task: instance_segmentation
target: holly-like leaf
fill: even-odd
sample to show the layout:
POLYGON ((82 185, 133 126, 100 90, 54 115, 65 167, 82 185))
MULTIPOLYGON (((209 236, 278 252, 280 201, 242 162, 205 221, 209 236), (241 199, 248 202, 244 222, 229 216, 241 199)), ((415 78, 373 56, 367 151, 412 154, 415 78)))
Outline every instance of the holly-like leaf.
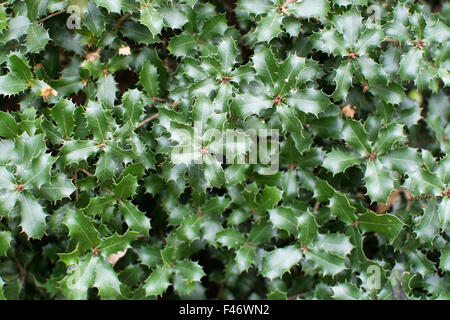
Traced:
POLYGON ((163 16, 150 4, 151 5, 147 4, 143 6, 142 6, 140 10, 140 22, 146 26, 154 36, 157 36, 161 31, 163 27, 163 16))
POLYGON ((336 71, 335 82, 336 86, 336 90, 334 91, 333 96, 334 100, 338 101, 345 100, 349 89, 352 85, 352 81, 354 69, 353 63, 346 61, 341 63, 341 64, 336 71))
POLYGON ((262 265, 261 274, 266 277, 272 280, 279 277, 282 277, 284 273, 288 272, 291 268, 299 262, 302 257, 302 253, 299 249, 294 246, 286 246, 288 247, 278 248, 273 250, 265 254, 263 258, 262 265))
POLYGON ((122 200, 122 201, 119 205, 119 209, 125 220, 127 224, 131 230, 135 230, 144 235, 149 235, 150 223, 150 219, 146 217, 144 213, 142 212, 134 205, 131 202, 122 200))
POLYGON ((47 30, 46 30, 40 25, 36 23, 32 23, 29 28, 28 31, 26 38, 26 45, 28 52, 39 52, 45 48, 48 42, 49 40, 50 42, 50 37, 47 30))
POLYGON ((297 230, 297 217, 294 211, 289 208, 283 207, 278 207, 270 210, 269 211, 270 220, 273 225, 279 229, 285 230, 291 234, 295 234, 297 230))
POLYGON ((371 154, 371 148, 369 140, 368 135, 362 123, 354 120, 348 119, 345 123, 342 131, 342 135, 346 143, 352 146, 362 156, 371 154))
POLYGON ((97 5, 105 8, 110 12, 116 13, 120 13, 122 9, 122 1, 124 0, 94 0, 97 5))
POLYGON ((6 255, 7 252, 10 247, 10 244, 12 239, 11 232, 5 231, 0 231, 0 256, 2 256, 6 255))
POLYGON ((325 110, 331 103, 327 95, 321 91, 310 88, 310 89, 299 90, 290 95, 285 102, 290 106, 292 106, 303 112, 307 113, 311 113, 317 116, 317 115, 325 110))
POLYGON ((260 42, 268 42, 279 35, 281 32, 281 25, 283 16, 276 11, 272 9, 267 15, 262 18, 257 27, 255 31, 257 40, 260 42))
POLYGON ((0 76, 0 94, 8 96, 17 94, 27 89, 28 85, 27 81, 26 81, 19 77, 13 74, 6 74, 8 75, 0 76))
POLYGON ((394 240, 402 229, 405 224, 395 216, 390 214, 386 214, 378 215, 372 212, 368 212, 358 217, 358 225, 361 230, 365 232, 375 232, 380 233, 385 235, 392 241, 394 240))
POLYGON ((140 79, 144 88, 146 92, 151 98, 156 97, 157 97, 159 93, 159 89, 158 72, 156 67, 151 64, 147 61, 145 61, 143 65, 142 70, 140 74, 140 79))
POLYGON ((47 215, 38 201, 30 193, 25 192, 19 195, 18 201, 20 209, 21 221, 20 225, 23 231, 27 234, 29 238, 40 239, 42 238, 46 231, 46 217, 47 215))
POLYGON ((83 248, 94 248, 100 243, 99 234, 92 221, 81 212, 82 211, 69 210, 66 215, 64 219, 64 223, 67 227, 69 231, 69 235, 76 240, 79 246, 83 248))
POLYGON ((330 208, 333 214, 334 214, 341 220, 346 223, 350 224, 355 222, 356 220, 355 209, 350 203, 350 202, 346 196, 336 192, 330 200, 330 208))
POLYGON ((11 114, 1 111, 0 112, 0 136, 8 139, 12 139, 18 135, 20 131, 20 130, 14 118, 11 114))
POLYGON ((386 203, 389 196, 391 192, 394 188, 393 180, 383 167, 381 163, 376 159, 374 160, 370 160, 367 162, 364 177, 366 184, 367 193, 371 200, 374 201, 386 203))
POLYGON ((159 266, 154 269, 150 275, 146 280, 144 286, 145 291, 147 296, 152 295, 162 295, 167 289, 170 285, 169 279, 171 272, 167 267, 159 266))
POLYGON ((61 99, 51 110, 53 118, 56 123, 58 127, 58 131, 65 137, 70 137, 73 132, 75 124, 74 116, 75 106, 70 100, 65 99, 61 99))
POLYGON ((334 174, 338 173, 343 172, 348 168, 361 163, 362 159, 359 155, 352 153, 344 152, 335 148, 334 150, 327 154, 322 165, 329 170, 334 174))

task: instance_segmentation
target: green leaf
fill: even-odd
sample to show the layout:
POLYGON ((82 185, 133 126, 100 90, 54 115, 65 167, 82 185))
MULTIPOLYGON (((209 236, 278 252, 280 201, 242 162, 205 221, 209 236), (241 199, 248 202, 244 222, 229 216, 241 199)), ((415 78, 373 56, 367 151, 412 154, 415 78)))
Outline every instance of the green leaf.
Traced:
POLYGON ((157 97, 159 93, 159 84, 157 68, 151 64, 150 63, 149 61, 145 61, 143 65, 142 70, 140 74, 140 80, 144 88, 144 89, 150 98, 157 97))
POLYGON ((331 288, 333 292, 333 298, 337 300, 361 300, 366 299, 368 298, 364 292, 352 284, 350 283, 341 283, 336 285, 331 288))
POLYGON ((406 138, 403 133, 403 125, 392 123, 385 126, 378 134, 377 139, 373 147, 373 151, 378 155, 386 153, 392 149, 397 143, 405 142, 406 138))
POLYGON ((11 72, 11 74, 13 74, 28 82, 28 81, 32 80, 33 76, 32 77, 31 69, 26 59, 19 54, 15 53, 13 53, 8 56, 8 68, 11 72))
POLYGON ((69 138, 68 137, 72 136, 73 131, 75 126, 75 121, 73 116, 75 109, 75 105, 69 100, 65 99, 61 99, 51 110, 52 116, 58 127, 58 131, 65 137, 69 138))
POLYGON ((367 80, 369 86, 373 84, 387 84, 388 77, 382 66, 378 64, 370 58, 365 56, 362 56, 356 60, 358 67, 366 80, 367 80))
POLYGON ((369 86, 369 90, 375 97, 379 98, 383 101, 390 104, 397 105, 401 103, 405 95, 403 87, 395 83, 390 83, 388 86, 379 84, 376 84, 369 86))
POLYGON ((439 213, 439 209, 437 201, 435 199, 433 200, 427 201, 426 207, 423 211, 423 215, 417 224, 415 231, 419 240, 424 243, 431 243, 435 237, 439 235, 440 224, 439 213))
POLYGON ((420 62, 423 58, 423 53, 420 49, 416 48, 411 48, 406 54, 406 55, 402 57, 400 64, 399 74, 402 80, 408 81, 417 79, 417 77, 420 66, 420 62))
POLYGON ((146 217, 144 213, 139 210, 135 205, 128 201, 122 201, 119 205, 119 209, 125 220, 130 229, 138 232, 144 235, 148 236, 150 227, 150 219, 146 217))
POLYGON ((39 195, 48 200, 52 201, 56 201, 60 200, 64 198, 69 198, 72 193, 76 190, 73 184, 66 176, 62 175, 51 177, 51 181, 41 186, 38 192, 39 195))
POLYGON ((163 16, 160 14, 158 12, 155 8, 153 8, 151 4, 146 4, 141 7, 140 12, 140 22, 146 26, 154 36, 155 36, 159 35, 163 27, 163 16))
POLYGON ((29 27, 30 23, 29 19, 26 17, 21 15, 17 15, 16 17, 9 19, 8 24, 8 28, 4 31, 0 37, 0 41, 4 43, 5 43, 11 40, 18 40, 20 37, 26 33, 29 27))
POLYGON ((92 221, 84 215, 81 211, 69 210, 66 215, 64 219, 64 224, 68 227, 70 237, 76 240, 80 248, 94 248, 100 243, 99 234, 92 221))
POLYGON ((327 153, 323 162, 323 166, 332 172, 334 175, 341 172, 345 172, 346 169, 355 165, 361 164, 362 159, 359 155, 352 153, 344 152, 338 149, 335 149, 328 153, 327 153))
POLYGON ((180 8, 172 7, 162 7, 164 8, 160 8, 160 13, 161 11, 164 21, 165 25, 166 25, 173 29, 180 29, 189 21, 186 15, 180 8))
POLYGON ((105 106, 109 108, 113 108, 116 99, 117 85, 112 75, 108 74, 108 75, 99 78, 98 82, 97 80, 97 94, 96 96, 99 102, 102 102, 105 106))
POLYGON ((62 286, 62 290, 67 298, 67 299, 80 300, 87 300, 87 295, 88 289, 94 284, 96 271, 96 266, 100 263, 100 259, 98 257, 88 256, 79 261, 68 273, 60 282, 62 286))
POLYGON ((122 296, 121 290, 120 288, 121 284, 116 273, 113 268, 108 262, 104 261, 99 261, 95 268, 95 279, 93 285, 95 287, 98 289, 100 297, 107 300, 112 299, 116 299, 122 296))
POLYGON ((138 186, 137 179, 136 177, 130 174, 129 174, 124 177, 116 184, 114 185, 114 189, 115 197, 118 199, 125 200, 134 195, 138 186))
POLYGON ((219 43, 218 48, 218 55, 221 62, 222 67, 225 73, 229 73, 231 72, 236 61, 237 51, 234 40, 230 37, 225 37, 224 40, 219 43))
POLYGON ((7 112, 0 111, 0 136, 5 138, 8 139, 12 139, 16 137, 19 134, 20 130, 14 118, 10 113, 5 113, 7 112))
POLYGON ((372 149, 369 140, 368 135, 362 123, 358 121, 347 119, 345 123, 342 131, 342 135, 346 143, 353 147, 362 156, 370 155, 372 149))
POLYGON ((412 194, 419 195, 424 194, 437 196, 441 195, 445 188, 439 178, 428 170, 424 168, 419 168, 418 170, 408 173, 408 177, 409 176, 405 182, 405 186, 412 194))
POLYGON ((276 228, 280 229, 285 230, 290 234, 295 234, 297 230, 297 217, 294 211, 289 208, 283 207, 278 207, 273 209, 269 210, 270 221, 276 228))
POLYGON ((276 88, 275 93, 283 97, 291 88, 295 86, 295 85, 298 80, 300 72, 305 69, 305 58, 302 58, 295 55, 290 55, 280 64, 278 72, 278 82, 276 88))
POLYGON ((270 0, 239 0, 237 5, 239 9, 243 10, 249 13, 259 15, 267 12, 272 9, 273 9, 274 5, 272 4, 270 0))
POLYGON ((355 209, 350 203, 350 202, 346 196, 342 194, 336 192, 330 200, 330 208, 333 214, 337 216, 339 219, 348 224, 353 224, 356 220, 355 209))
POLYGON ((1 277, 0 278, 0 300, 5 300, 5 297, 3 292, 3 288, 5 283, 1 277))
POLYGON ((144 284, 144 288, 147 296, 156 295, 162 295, 167 289, 171 284, 169 280, 170 274, 171 276, 171 272, 167 267, 159 266, 154 269, 150 275, 146 280, 144 284))
POLYGON ((86 117, 89 129, 91 130, 94 136, 97 141, 102 142, 106 141, 111 137, 110 124, 111 123, 109 117, 107 113, 99 102, 89 101, 86 108, 86 117))
POLYGON ((331 103, 327 95, 321 91, 311 88, 307 88, 309 89, 298 90, 293 93, 287 98, 286 103, 290 106, 292 106, 303 112, 307 113, 311 113, 317 116, 320 113, 326 110, 331 104, 331 103))
POLYGON ((122 99, 123 106, 124 110, 124 114, 123 117, 125 122, 130 121, 134 124, 139 122, 140 118, 144 111, 144 106, 143 95, 140 91, 136 89, 132 89, 123 94, 122 99))
POLYGON ((287 4, 287 8, 289 12, 291 12, 297 16, 304 18, 310 18, 314 17, 316 18, 325 17, 328 13, 330 7, 328 1, 324 0, 304 0, 300 1, 293 1, 287 4))
POLYGON ((316 237, 318 233, 318 225, 315 218, 308 209, 307 211, 300 215, 297 219, 299 234, 300 242, 302 246, 306 246, 312 243, 316 237))
POLYGON ((244 244, 236 251, 236 255, 235 257, 236 267, 238 268, 239 272, 244 272, 248 270, 253 263, 256 257, 256 252, 254 247, 249 245, 250 244, 244 244))
POLYGON ((196 49, 197 47, 197 39, 194 35, 190 34, 180 34, 180 35, 173 37, 169 43, 167 47, 169 51, 171 54, 176 56, 177 57, 183 57, 188 56, 191 51, 196 49))
POLYGON ((354 247, 350 241, 350 237, 349 237, 342 234, 337 233, 333 234, 318 234, 314 245, 317 249, 321 249, 341 257, 348 256, 354 247))
POLYGON ((367 190, 367 194, 370 198, 372 202, 374 201, 386 203, 389 196, 391 192, 394 188, 393 180, 389 174, 386 170, 382 165, 379 160, 375 159, 376 160, 369 160, 366 165, 366 169, 364 175, 365 185, 367 190))
POLYGON ((283 192, 279 189, 277 187, 271 186, 265 186, 263 191, 261 195, 259 196, 258 197, 258 212, 265 213, 270 209, 277 205, 280 201, 282 198, 283 192))
POLYGON ((27 89, 28 85, 27 81, 26 81, 19 77, 10 73, 11 74, 3 75, 5 76, 0 76, 0 94, 5 95, 12 95, 17 94, 27 89))
POLYGON ((122 9, 122 4, 123 0, 94 0, 97 5, 100 6, 104 7, 110 12, 116 13, 120 13, 122 9))
POLYGON ((262 81, 266 85, 266 89, 270 92, 274 89, 276 84, 277 78, 277 72, 279 67, 271 50, 269 47, 264 46, 257 49, 254 54, 252 59, 254 68, 257 74, 262 81))
POLYGON ((228 228, 221 231, 216 234, 216 239, 221 245, 229 248, 230 249, 236 249, 240 247, 241 247, 245 240, 245 238, 240 232, 233 228, 228 228))
POLYGON ((107 238, 103 238, 101 242, 98 247, 101 253, 104 258, 108 258, 112 254, 116 254, 117 252, 126 250, 130 245, 130 243, 138 237, 138 234, 139 233, 127 230, 125 234, 119 235, 116 233, 111 236, 107 238))
POLYGON ((346 269, 344 262, 344 258, 336 255, 332 253, 328 252, 328 247, 326 250, 314 248, 307 248, 304 254, 306 260, 310 262, 314 267, 314 269, 318 271, 324 275, 329 275, 333 277, 346 269))
POLYGON ((259 42, 268 42, 279 35, 282 31, 281 26, 283 15, 278 13, 276 10, 271 11, 265 16, 259 22, 255 31, 257 40, 259 42))
POLYGON ((282 277, 284 273, 288 272, 291 268, 299 262, 302 257, 302 253, 299 249, 292 245, 282 248, 278 248, 266 253, 263 257, 261 270, 261 274, 271 280, 277 278, 282 277))
MULTIPOLYGON (((347 49, 344 43, 344 40, 341 34, 340 34, 334 29, 323 29, 311 35, 312 44, 319 50, 329 54, 339 55, 343 57, 348 55, 347 49)), ((351 64, 346 61, 345 67, 350 69, 351 64)), ((345 71, 339 71, 342 73, 345 71)), ((348 69, 346 72, 349 73, 348 69)), ((341 68, 342 70, 342 63, 341 68)))
POLYGON ((50 37, 47 30, 46 30, 40 25, 36 23, 32 23, 29 28, 28 31, 26 38, 26 42, 25 44, 27 48, 27 51, 33 53, 42 51, 50 40, 50 37))
POLYGON ((352 84, 352 80, 354 69, 353 63, 346 61, 341 63, 341 64, 336 71, 336 75, 334 81, 336 85, 336 89, 333 94, 333 99, 336 101, 346 100, 348 91, 352 84))
MULTIPOLYGON (((406 173, 413 172, 419 169, 423 162, 417 150, 407 147, 392 150, 386 154, 385 154, 380 157, 380 162, 385 166, 392 170, 392 169, 402 173, 406 173)), ((376 143, 379 141, 378 139, 376 143)))
POLYGON ((205 274, 201 266, 196 262, 187 260, 183 260, 176 263, 174 267, 174 272, 182 276, 185 281, 192 282, 199 282, 204 275, 205 277, 205 274))
POLYGON ((104 18, 99 9, 95 4, 94 2, 89 2, 88 5, 88 9, 85 13, 83 17, 84 23, 89 30, 97 37, 100 37, 101 35, 105 30, 105 23, 104 18))
POLYGON ((65 163, 68 165, 73 163, 77 163, 77 164, 81 161, 87 161, 88 157, 96 153, 100 149, 96 143, 91 140, 72 140, 68 141, 65 141, 63 146, 61 149, 61 154, 63 158, 65 163))
POLYGON ((440 261, 439 268, 444 271, 450 271, 450 248, 447 244, 441 251, 440 261))
POLYGON ((255 114, 258 115, 264 110, 271 108, 273 104, 272 99, 266 96, 262 95, 241 94, 236 96, 232 103, 230 109, 231 107, 232 112, 242 119, 245 119, 251 115, 255 114))
POLYGON ((362 32, 356 44, 356 50, 361 58, 365 57, 368 51, 368 49, 379 46, 382 41, 383 41, 384 37, 383 31, 378 29, 366 29, 366 30, 362 32))
POLYGON ((364 232, 375 232, 383 234, 387 236, 391 242, 395 239, 402 229, 405 224, 395 216, 391 214, 384 214, 378 215, 370 211, 358 217, 358 225, 360 229, 364 232))
POLYGON ((12 239, 11 232, 5 231, 0 231, 0 256, 2 256, 6 255, 7 252, 10 247, 10 244, 12 239))
POLYGON ((18 201, 20 209, 21 221, 20 225, 29 238, 40 239, 42 238, 46 231, 46 217, 47 215, 44 211, 42 207, 36 199, 32 195, 27 192, 24 192, 20 194, 18 201))
POLYGON ((355 48, 357 40, 358 40, 361 27, 362 18, 355 6, 353 8, 338 16, 334 16, 334 22, 338 31, 343 35, 346 45, 351 48, 355 48))

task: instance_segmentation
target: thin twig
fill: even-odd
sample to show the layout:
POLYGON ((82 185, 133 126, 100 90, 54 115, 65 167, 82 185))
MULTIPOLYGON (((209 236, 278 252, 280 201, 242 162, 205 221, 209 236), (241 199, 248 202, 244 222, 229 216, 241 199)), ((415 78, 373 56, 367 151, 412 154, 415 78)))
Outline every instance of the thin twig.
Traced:
MULTIPOLYGON (((95 176, 86 170, 84 169, 79 169, 79 171, 80 171, 86 175, 90 177, 93 176, 95 176)), ((112 190, 106 187, 104 187, 105 191, 108 193, 113 193, 112 190)))
POLYGON ((79 169, 79 171, 80 171, 86 175, 89 176, 93 176, 93 174, 92 174, 86 170, 84 169, 79 169))
POLYGON ((128 13, 120 17, 116 22, 115 27, 114 25, 113 30, 115 30, 119 28, 120 28, 121 24, 131 16, 131 14, 129 11, 128 13))
POLYGON ((306 296, 306 293, 301 293, 287 298, 289 300, 295 300, 297 298, 306 296))
POLYGON ((59 10, 61 11, 57 11, 37 21, 37 23, 41 23, 51 18, 64 12, 66 11, 64 10, 59 10))
POLYGON ((18 259, 14 254, 12 257, 15 262, 18 269, 19 270, 21 287, 23 287, 24 281, 25 283, 26 275, 26 271, 23 267, 19 260, 18 259))
POLYGON ((159 113, 157 113, 145 119, 136 125, 135 129, 137 129, 142 126, 146 124, 148 122, 153 120, 159 116, 159 113))
POLYGON ((77 171, 74 171, 72 177, 73 177, 73 181, 76 187, 75 192, 75 201, 78 201, 79 197, 79 194, 77 184, 77 171))

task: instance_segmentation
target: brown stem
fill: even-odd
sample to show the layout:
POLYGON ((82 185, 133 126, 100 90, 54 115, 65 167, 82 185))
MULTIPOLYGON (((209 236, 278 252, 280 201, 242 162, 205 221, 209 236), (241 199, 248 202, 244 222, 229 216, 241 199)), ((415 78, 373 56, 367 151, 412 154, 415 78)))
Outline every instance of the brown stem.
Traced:
POLYGON ((159 113, 157 113, 145 119, 136 125, 135 129, 137 129, 142 126, 158 117, 159 115, 159 113))
POLYGON ((19 270, 21 287, 23 287, 24 281, 25 283, 26 275, 26 271, 23 267, 19 260, 18 259, 14 254, 12 257, 15 262, 16 265, 18 269, 19 270))
POLYGON ((120 17, 116 22, 115 27, 114 25, 113 30, 118 30, 116 29, 120 28, 121 24, 131 16, 131 14, 129 11, 128 13, 120 17))
POLYGON ((37 21, 37 23, 41 23, 47 20, 64 12, 66 11, 64 10, 59 10, 61 11, 57 11, 37 21))
POLYGON ((286 299, 291 300, 295 300, 297 298, 306 296, 306 293, 302 293, 292 296, 291 296, 286 299))

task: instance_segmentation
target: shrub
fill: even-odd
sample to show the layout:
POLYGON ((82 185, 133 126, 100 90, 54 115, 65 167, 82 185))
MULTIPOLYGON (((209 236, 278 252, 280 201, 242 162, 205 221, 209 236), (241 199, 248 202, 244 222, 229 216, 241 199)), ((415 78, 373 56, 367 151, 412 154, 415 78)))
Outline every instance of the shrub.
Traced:
POLYGON ((450 146, 449 61, 449 3, 411 1, 323 0, 216 0, 141 0, 21 1, 9 0, 0 5, 1 110, 0 115, 0 298, 15 299, 153 299, 157 298, 282 299, 422 299, 449 298, 450 146))

